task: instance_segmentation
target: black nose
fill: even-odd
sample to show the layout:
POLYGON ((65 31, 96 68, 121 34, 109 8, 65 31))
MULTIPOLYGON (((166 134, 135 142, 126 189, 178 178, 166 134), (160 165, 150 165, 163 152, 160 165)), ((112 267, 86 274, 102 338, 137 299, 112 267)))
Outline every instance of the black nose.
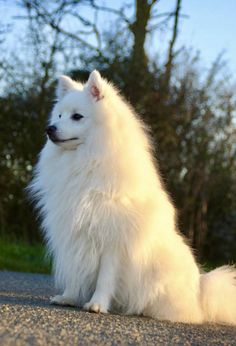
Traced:
POLYGON ((49 125, 46 129, 46 132, 48 135, 49 136, 53 135, 55 133, 57 129, 57 127, 53 125, 52 125, 50 127, 49 125))

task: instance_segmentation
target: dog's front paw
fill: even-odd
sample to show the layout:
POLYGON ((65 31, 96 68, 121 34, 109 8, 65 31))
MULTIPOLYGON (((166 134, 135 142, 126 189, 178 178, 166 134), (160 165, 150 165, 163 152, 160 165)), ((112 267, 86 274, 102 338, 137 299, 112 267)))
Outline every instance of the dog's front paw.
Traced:
POLYGON ((75 306, 77 305, 75 300, 71 298, 61 295, 57 295, 55 296, 50 298, 50 303, 55 305, 70 306, 75 306))
POLYGON ((108 313, 108 311, 104 306, 103 308, 102 304, 94 302, 89 302, 84 305, 83 309, 90 312, 99 313, 108 313))

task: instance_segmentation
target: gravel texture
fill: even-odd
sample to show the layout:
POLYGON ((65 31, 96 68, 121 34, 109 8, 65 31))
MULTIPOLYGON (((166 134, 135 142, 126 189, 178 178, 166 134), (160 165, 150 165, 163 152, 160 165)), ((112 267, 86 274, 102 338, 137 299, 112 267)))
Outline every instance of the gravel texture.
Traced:
POLYGON ((49 305, 49 297, 54 293, 52 280, 50 276, 46 275, 31 274, 0 271, 0 346, 37 345, 67 345, 164 345, 202 345, 206 346, 211 345, 236 345, 236 327, 208 324, 198 326, 160 321, 142 317, 113 315, 94 314, 67 307, 58 307, 49 305))

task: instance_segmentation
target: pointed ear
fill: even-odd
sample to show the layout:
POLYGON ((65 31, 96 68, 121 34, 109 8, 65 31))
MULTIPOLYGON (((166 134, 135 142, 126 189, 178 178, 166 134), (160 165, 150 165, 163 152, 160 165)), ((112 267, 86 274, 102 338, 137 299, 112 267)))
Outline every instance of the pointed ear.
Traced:
POLYGON ((74 90, 82 90, 83 88, 82 84, 73 81, 70 77, 63 75, 59 77, 58 83, 56 91, 56 95, 58 100, 62 99, 69 91, 74 90))
POLYGON ((89 92, 89 93, 95 101, 97 101, 101 100, 104 96, 103 91, 104 83, 100 74, 97 70, 93 70, 90 74, 89 78, 87 82, 86 86, 89 92))

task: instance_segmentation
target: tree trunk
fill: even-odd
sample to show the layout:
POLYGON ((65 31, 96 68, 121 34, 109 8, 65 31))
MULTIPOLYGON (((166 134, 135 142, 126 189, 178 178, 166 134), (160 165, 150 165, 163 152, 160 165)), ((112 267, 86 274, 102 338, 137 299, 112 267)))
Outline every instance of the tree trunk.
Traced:
POLYGON ((134 38, 131 56, 129 76, 128 85, 128 94, 134 103, 137 103, 142 97, 144 93, 145 87, 147 84, 149 74, 148 71, 148 59, 144 48, 147 32, 147 26, 151 16, 151 11, 152 7, 156 2, 158 0, 155 0, 149 3, 148 0, 136 0, 136 11, 135 20, 129 27, 133 34, 134 38), (134 91, 134 86, 135 84, 137 87, 134 91))

